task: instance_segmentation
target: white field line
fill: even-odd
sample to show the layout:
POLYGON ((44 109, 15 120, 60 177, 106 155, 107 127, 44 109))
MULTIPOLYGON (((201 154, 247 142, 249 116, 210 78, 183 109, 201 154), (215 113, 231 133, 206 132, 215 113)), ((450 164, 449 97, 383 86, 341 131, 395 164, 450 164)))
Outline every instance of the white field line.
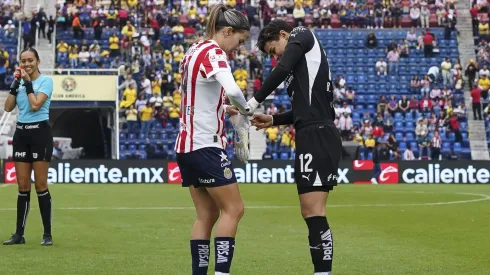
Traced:
MULTIPOLYGON (((464 195, 480 197, 474 199, 466 200, 462 200, 442 202, 416 203, 392 204, 341 204, 337 205, 333 204, 328 204, 327 208, 359 207, 382 207, 427 206, 434 206, 445 205, 460 204, 471 203, 490 200, 490 195, 483 194, 469 193, 445 193, 448 194, 457 194, 464 195)), ((194 207, 163 206, 161 207, 63 207, 55 208, 55 210, 194 210, 194 207)), ((278 209, 297 208, 300 206, 245 206, 246 209, 278 209)), ((16 210, 16 208, 0 208, 0 211, 12 211, 16 210)))

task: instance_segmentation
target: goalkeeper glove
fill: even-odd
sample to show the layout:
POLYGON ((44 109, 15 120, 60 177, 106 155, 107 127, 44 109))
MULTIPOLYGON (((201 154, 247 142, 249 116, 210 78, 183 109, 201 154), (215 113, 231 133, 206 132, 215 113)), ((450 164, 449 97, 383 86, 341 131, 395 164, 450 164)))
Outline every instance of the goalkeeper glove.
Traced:
POLYGON ((250 122, 247 115, 235 115, 230 118, 231 123, 232 123, 235 130, 235 155, 241 162, 247 163, 249 156, 249 150, 248 146, 249 136, 248 137, 249 132, 250 122))

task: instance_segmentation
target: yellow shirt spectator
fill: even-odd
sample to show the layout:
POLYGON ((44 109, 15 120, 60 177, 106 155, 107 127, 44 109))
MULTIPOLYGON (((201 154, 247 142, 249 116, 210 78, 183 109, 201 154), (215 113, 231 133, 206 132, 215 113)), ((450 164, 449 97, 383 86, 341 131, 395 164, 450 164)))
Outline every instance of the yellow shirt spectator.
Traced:
POLYGON ((294 5, 297 6, 303 6, 303 0, 294 0, 294 5))
POLYGON ((178 84, 181 84, 181 78, 182 78, 180 73, 175 72, 174 75, 175 82, 178 84))
POLYGON ((365 146, 369 148, 373 148, 375 146, 375 142, 376 142, 374 138, 370 137, 366 139, 364 143, 365 146))
POLYGON ((57 48, 58 52, 61 53, 66 53, 68 51, 68 47, 69 47, 67 43, 62 41, 63 42, 58 43, 57 48))
POLYGON ((188 11, 188 16, 191 17, 196 17, 197 13, 197 10, 194 6, 192 9, 191 7, 188 11))
POLYGON ((78 53, 77 52, 73 52, 69 54, 69 58, 70 60, 73 59, 77 59, 78 57, 78 53))
POLYGON ((137 98, 137 94, 136 89, 132 89, 128 87, 124 92, 123 94, 124 100, 123 99, 120 103, 120 108, 128 108, 135 102, 137 98))
POLYGON ((169 117, 175 119, 175 118, 179 118, 180 110, 180 108, 173 106, 171 107, 169 107, 169 117))
POLYGON ((173 58, 173 57, 171 53, 169 50, 165 50, 163 55, 162 56, 163 59, 165 63, 171 63, 173 58))
POLYGON ((181 25, 177 25, 172 28, 172 33, 183 33, 184 31, 184 27, 181 25))
POLYGON ((226 0, 226 5, 234 8, 236 5, 236 0, 226 0))
POLYGON ((277 127, 269 127, 271 128, 267 128, 266 131, 265 131, 269 140, 274 142, 277 141, 278 134, 278 130, 279 131, 277 127))
POLYGON ((241 89, 243 90, 247 88, 247 84, 246 80, 244 80, 243 78, 236 81, 237 84, 240 88, 241 89))
POLYGON ((107 19, 116 19, 118 15, 118 10, 114 9, 110 9, 105 12, 107 19))
POLYGON ((114 50, 118 50, 119 48, 119 38, 116 36, 111 36, 109 39, 109 49, 114 50))
POLYGON ((238 68, 233 74, 236 80, 237 79, 241 79, 239 78, 247 79, 248 73, 245 69, 241 68, 238 68))
POLYGON ((152 81, 152 90, 153 94, 159 94, 157 95, 161 94, 161 80, 157 79, 157 80, 152 81))
POLYGON ((136 6, 138 2, 137 0, 128 0, 128 3, 129 7, 133 8, 136 7, 136 6))
POLYGON ((481 35, 488 35, 489 31, 489 26, 488 22, 486 23, 479 23, 478 28, 480 36, 481 35))
POLYGON ((282 134, 281 139, 281 143, 287 146, 290 146, 291 140, 291 135, 286 131, 285 130, 282 134))
POLYGON ((142 108, 141 113, 141 120, 143 121, 147 121, 151 120, 153 113, 153 108, 148 106, 146 106, 142 108))
POLYGON ((124 26, 121 32, 122 34, 131 39, 132 39, 132 38, 134 31, 135 27, 130 24, 126 24, 128 25, 124 26))
POLYGON ((480 78, 478 82, 478 85, 483 89, 481 90, 485 90, 489 89, 490 85, 490 78, 489 80, 486 76, 485 78, 480 78))
POLYGON ((131 109, 126 111, 126 120, 129 121, 137 121, 137 117, 138 111, 135 109, 131 109))
POLYGON ((208 4, 208 0, 200 0, 199 2, 201 6, 207 6, 208 4))
POLYGON ((173 70, 172 65, 169 63, 165 63, 164 66, 164 70, 169 71, 167 72, 172 72, 173 70))
POLYGON ((312 0, 305 0, 303 4, 305 4, 303 5, 309 7, 313 5, 313 4, 312 0))
POLYGON ((177 52, 175 53, 174 54, 174 62, 181 62, 182 58, 183 60, 184 54, 183 52, 177 52))
POLYGON ((180 106, 181 102, 181 93, 179 92, 174 92, 173 97, 173 101, 174 105, 179 106, 180 106))

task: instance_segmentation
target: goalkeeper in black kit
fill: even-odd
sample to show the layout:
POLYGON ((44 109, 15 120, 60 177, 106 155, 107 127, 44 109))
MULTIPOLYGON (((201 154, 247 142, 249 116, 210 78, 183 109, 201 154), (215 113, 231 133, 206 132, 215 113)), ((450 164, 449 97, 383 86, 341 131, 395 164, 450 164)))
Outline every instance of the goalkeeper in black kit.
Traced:
POLYGON ((252 125, 260 129, 278 125, 294 124, 296 131, 295 179, 300 200, 301 213, 307 223, 309 234, 309 244, 315 275, 330 275, 332 270, 333 252, 333 242, 332 233, 326 217, 326 204, 329 192, 337 185, 337 172, 342 153, 342 144, 340 135, 334 123, 335 116, 333 104, 332 82, 329 65, 325 52, 317 38, 308 28, 300 27, 294 28, 284 21, 275 19, 260 31, 257 46, 261 51, 272 56, 276 56, 279 60, 278 64, 264 82, 261 88, 248 103, 252 110, 256 109, 284 80, 287 87, 287 91, 292 103, 292 110, 276 115, 255 114, 252 119, 252 125))

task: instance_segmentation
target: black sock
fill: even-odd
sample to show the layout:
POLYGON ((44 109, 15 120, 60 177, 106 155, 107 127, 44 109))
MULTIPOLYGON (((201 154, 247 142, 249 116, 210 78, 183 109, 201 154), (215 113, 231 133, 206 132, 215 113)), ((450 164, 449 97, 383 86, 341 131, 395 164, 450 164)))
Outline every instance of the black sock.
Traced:
POLYGON ((191 252, 192 260, 192 275, 206 275, 208 270, 210 254, 210 240, 191 240, 190 243, 191 252))
POLYGON ((313 216, 305 219, 308 227, 309 233, 309 239, 310 251, 314 268, 314 272, 332 272, 333 252, 333 240, 330 228, 328 224, 327 220, 325 216, 313 216))
POLYGON ((215 237, 215 259, 216 257, 215 271, 227 274, 229 274, 235 247, 235 238, 229 237, 215 237))
POLYGON ((41 192, 37 192, 38 200, 43 224, 44 228, 44 235, 51 235, 52 209, 52 201, 51 196, 48 189, 45 189, 47 190, 41 192))
POLYGON ((23 236, 26 225, 27 219, 29 213, 30 207, 30 191, 26 191, 28 192, 20 192, 18 193, 17 206, 17 217, 16 230, 16 234, 23 236))

